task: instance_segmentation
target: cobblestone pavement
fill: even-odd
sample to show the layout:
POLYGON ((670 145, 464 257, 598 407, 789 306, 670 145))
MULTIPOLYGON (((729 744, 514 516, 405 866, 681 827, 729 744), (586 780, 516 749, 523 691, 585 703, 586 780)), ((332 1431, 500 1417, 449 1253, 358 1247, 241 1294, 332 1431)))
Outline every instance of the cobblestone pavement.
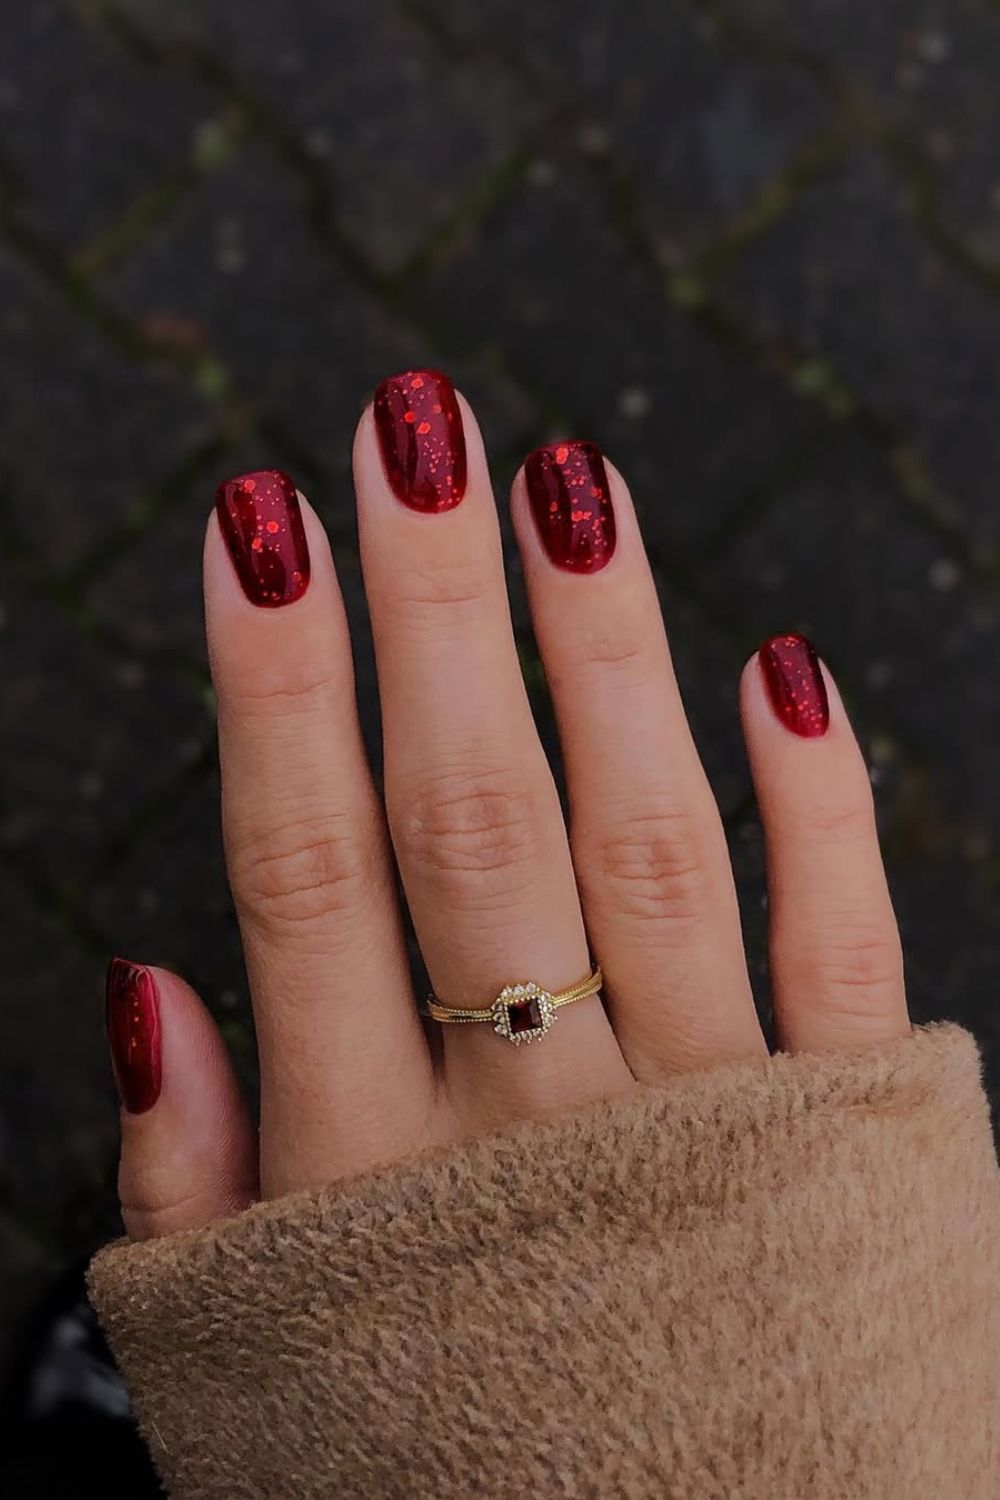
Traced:
MULTIPOLYGON (((520 454, 556 432, 593 436, 632 479, 660 581, 687 702, 732 835, 756 975, 762 968, 761 854, 733 705, 740 662, 766 631, 800 627, 815 636, 843 685, 870 756, 917 1018, 951 1016, 972 1026, 985 1048, 994 1102, 1000 1097, 996 978, 999 966, 1000 496, 1000 7, 989 0, 799 0, 637 0, 630 5, 289 0, 279 7, 200 0, 27 0, 4 11, 0 52, 0 563, 4 660, 0 864, 8 975, 0 1017, 0 1325, 6 1327, 53 1270, 112 1230, 116 1124, 101 1035, 101 969, 111 950, 175 966, 202 990, 251 1077, 252 1053, 239 949, 220 859, 211 701, 201 638, 198 560, 205 515, 218 478, 261 462, 289 468, 329 523, 357 634, 366 732, 377 728, 347 469, 350 436, 363 399, 382 375, 417 362, 445 365, 477 405, 503 491, 520 454)), ((518 631, 547 739, 553 736, 512 552, 518 631)))

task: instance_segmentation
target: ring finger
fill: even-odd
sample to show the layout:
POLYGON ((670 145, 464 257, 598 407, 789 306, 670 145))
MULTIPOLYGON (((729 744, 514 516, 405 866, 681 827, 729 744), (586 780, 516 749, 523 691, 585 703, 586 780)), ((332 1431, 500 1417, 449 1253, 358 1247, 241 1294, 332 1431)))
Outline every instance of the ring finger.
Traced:
MULTIPOLYGON (((511 629, 498 522, 480 435, 469 407, 436 371, 410 371, 384 382, 360 423, 355 448, 361 552, 376 651, 382 708, 387 812, 399 867, 422 953, 437 997, 447 1006, 486 1007, 507 982, 533 979, 552 992, 578 982, 589 970, 588 948, 558 796, 532 720, 511 629)), ((489 1123, 572 1104, 630 1085, 631 1079, 598 998, 590 997, 565 1011, 541 1047, 510 1047, 486 1025, 444 1025, 446 1088, 459 1116, 489 1123)))
POLYGON ((222 485, 205 540, 206 626, 218 709, 224 831, 228 868, 241 928, 254 1009, 261 1076, 261 1186, 267 1197, 392 1159, 418 1139, 434 1103, 431 1060, 414 1011, 384 822, 366 764, 356 715, 350 641, 329 545, 316 514, 300 500, 286 475, 264 470, 222 485))

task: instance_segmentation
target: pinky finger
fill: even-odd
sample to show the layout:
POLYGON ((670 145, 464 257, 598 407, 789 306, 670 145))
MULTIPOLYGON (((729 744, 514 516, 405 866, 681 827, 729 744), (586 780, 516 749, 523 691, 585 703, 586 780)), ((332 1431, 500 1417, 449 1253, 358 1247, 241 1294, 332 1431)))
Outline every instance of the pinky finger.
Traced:
POLYGON ((171 973, 114 958, 108 969, 106 1018, 112 1067, 122 1106, 119 1193, 125 1229, 133 1239, 148 1239, 196 1227, 244 1208, 257 1194, 257 1141, 221 1035, 202 1002, 186 983, 171 973))
POLYGON ((840 696, 807 639, 788 634, 766 642, 746 666, 741 689, 742 719, 766 841, 770 916, 770 966, 776 1025, 781 1046, 788 1051, 836 1052, 894 1040, 909 1030, 900 942, 878 843, 870 779, 840 696))

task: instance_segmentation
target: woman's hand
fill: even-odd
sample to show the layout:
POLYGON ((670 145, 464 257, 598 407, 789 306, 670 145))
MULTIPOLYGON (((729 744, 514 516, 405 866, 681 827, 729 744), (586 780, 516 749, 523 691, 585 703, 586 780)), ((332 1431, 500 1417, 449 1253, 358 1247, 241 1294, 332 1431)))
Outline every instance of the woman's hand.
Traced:
MULTIPOLYGON (((511 502, 537 639, 557 712, 569 797, 569 833, 529 708, 511 629, 496 511, 479 431, 469 407, 441 374, 414 370, 385 382, 359 424, 354 456, 362 559, 377 656, 384 739, 384 808, 366 762, 356 712, 350 640, 328 542, 316 515, 283 475, 266 470, 223 485, 205 544, 208 644, 218 701, 225 844, 253 999, 261 1077, 260 1137, 254 1132, 217 1029, 195 994, 174 975, 115 960, 109 973, 108 1016, 114 1066, 124 1105, 120 1188, 127 1230, 137 1239, 197 1226, 251 1202, 363 1172, 420 1150, 719 1064, 767 1055, 752 1001, 724 832, 686 721, 632 504, 624 481, 589 443, 561 442, 533 453, 515 480, 511 502), (447 1006, 487 1007, 506 984, 532 979, 555 993, 603 965, 604 993, 559 1010, 555 1026, 533 1046, 513 1046, 486 1024, 422 1024, 412 991, 397 890, 397 870, 436 997, 447 1006)), ((772 640, 747 665, 740 690, 743 722, 767 843, 772 987, 779 1038, 784 1050, 827 1052, 887 1042, 909 1031, 899 944, 876 838, 868 776, 835 686, 800 636, 772 640)))

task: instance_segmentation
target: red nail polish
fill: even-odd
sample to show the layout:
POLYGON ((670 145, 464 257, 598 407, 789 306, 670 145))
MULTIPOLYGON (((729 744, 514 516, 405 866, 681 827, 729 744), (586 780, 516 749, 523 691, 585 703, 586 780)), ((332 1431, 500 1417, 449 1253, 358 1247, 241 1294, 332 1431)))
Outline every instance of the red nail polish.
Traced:
POLYGON ((308 548, 297 494, 292 480, 280 470, 262 470, 240 476, 220 485, 216 497, 216 507, 222 532, 243 590, 253 604, 265 607, 277 607, 294 602, 304 594, 311 576, 308 548))
POLYGON ((398 499, 413 509, 428 513, 444 512, 458 505, 465 494, 467 473, 465 441, 461 414, 453 386, 444 374, 430 370, 413 370, 389 378, 378 387, 372 406, 383 463, 390 487, 398 499))
POLYGON ((157 1102, 161 1087, 161 1038, 158 1003, 154 979, 146 968, 116 957, 109 964, 106 987, 106 1025, 113 1072, 122 1104, 131 1113, 144 1113, 157 1102))
POLYGON ((827 691, 816 651, 808 639, 799 634, 777 635, 760 647, 759 656, 765 682, 774 712, 787 729, 800 736, 810 738, 825 735, 829 725, 829 708, 827 691))
POLYGON ((547 445, 532 452, 525 461, 525 478, 531 507, 542 542, 552 562, 565 569, 585 573, 596 573, 609 562, 615 550, 616 528, 605 464, 600 450, 589 441, 573 441, 547 445))

